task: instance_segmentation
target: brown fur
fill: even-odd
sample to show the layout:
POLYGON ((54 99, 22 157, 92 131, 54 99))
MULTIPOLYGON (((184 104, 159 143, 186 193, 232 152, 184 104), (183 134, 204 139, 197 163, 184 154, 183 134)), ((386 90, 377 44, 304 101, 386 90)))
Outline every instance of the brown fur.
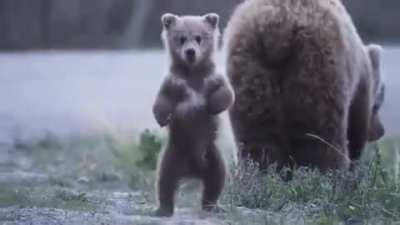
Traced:
POLYGON ((381 73, 381 59, 382 47, 375 45, 367 45, 367 51, 370 57, 373 75, 374 84, 373 93, 373 101, 374 99, 372 110, 370 125, 369 133, 369 137, 368 141, 372 142, 378 140, 383 137, 385 133, 385 129, 379 114, 382 106, 385 100, 385 92, 386 86, 383 80, 381 73))
POLYGON ((241 4, 235 11, 228 25, 225 36, 226 47, 228 55, 227 72, 236 95, 236 102, 229 112, 241 159, 249 157, 264 168, 273 163, 278 163, 279 167, 286 166, 307 166, 323 170, 348 168, 352 159, 358 158, 367 141, 372 104, 372 89, 371 68, 368 55, 351 19, 339 0, 250 0, 241 4))
POLYGON ((233 93, 224 78, 215 72, 215 66, 212 58, 214 51, 217 36, 214 36, 218 18, 200 17, 177 17, 170 14, 169 18, 175 17, 176 21, 167 20, 164 24, 164 38, 172 58, 170 73, 166 78, 161 88, 153 108, 153 113, 160 126, 168 126, 169 132, 169 140, 166 148, 160 158, 157 184, 159 207, 156 212, 156 216, 171 216, 174 211, 174 197, 180 181, 185 178, 196 178, 201 180, 204 186, 202 204, 204 210, 216 209, 217 201, 225 183, 225 166, 220 153, 215 144, 219 119, 218 114, 227 109, 233 102, 233 93), (186 47, 195 49, 195 57, 188 60, 180 48, 186 47), (200 44, 193 39, 200 31, 206 32, 202 35, 203 40, 200 44), (181 43, 174 35, 185 35, 186 43, 181 43))

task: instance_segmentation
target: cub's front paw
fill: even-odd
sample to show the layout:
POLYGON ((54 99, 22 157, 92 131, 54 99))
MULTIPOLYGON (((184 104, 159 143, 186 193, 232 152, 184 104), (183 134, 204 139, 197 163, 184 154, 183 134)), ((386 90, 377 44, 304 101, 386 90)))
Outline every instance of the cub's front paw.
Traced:
POLYGON ((211 95, 219 89, 222 85, 223 84, 220 79, 219 80, 217 76, 216 78, 208 78, 206 82, 206 93, 207 95, 211 95))

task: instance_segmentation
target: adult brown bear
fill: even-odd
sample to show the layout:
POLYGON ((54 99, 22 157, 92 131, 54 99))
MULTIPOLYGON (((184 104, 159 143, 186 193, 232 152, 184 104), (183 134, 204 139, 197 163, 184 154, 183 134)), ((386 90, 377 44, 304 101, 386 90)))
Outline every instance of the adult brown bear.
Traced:
POLYGON ((230 112, 233 131, 239 150, 239 159, 249 157, 260 164, 262 169, 273 163, 277 163, 279 167, 286 166, 306 166, 323 170, 348 168, 352 160, 358 159, 368 139, 371 117, 377 90, 370 55, 360 37, 349 15, 340 0, 248 0, 239 5, 234 12, 226 30, 225 39, 227 54, 227 74, 236 93, 236 101, 230 112))

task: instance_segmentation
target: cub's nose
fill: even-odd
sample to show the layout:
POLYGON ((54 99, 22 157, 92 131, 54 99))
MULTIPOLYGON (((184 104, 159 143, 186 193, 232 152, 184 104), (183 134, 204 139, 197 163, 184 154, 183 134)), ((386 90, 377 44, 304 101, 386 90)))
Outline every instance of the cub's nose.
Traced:
POLYGON ((193 49, 188 49, 188 51, 187 49, 185 53, 188 58, 194 58, 195 56, 195 50, 193 49))

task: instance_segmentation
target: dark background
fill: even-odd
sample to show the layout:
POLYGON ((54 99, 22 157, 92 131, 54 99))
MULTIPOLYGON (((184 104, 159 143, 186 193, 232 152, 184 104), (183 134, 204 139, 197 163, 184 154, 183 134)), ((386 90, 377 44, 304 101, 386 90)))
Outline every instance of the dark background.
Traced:
MULTIPOLYGON (((160 16, 166 12, 181 14, 203 14, 209 12, 215 12, 220 14, 222 19, 222 26, 225 26, 227 20, 235 5, 243 0, 113 0, 0 0, 0 49, 5 50, 30 49, 77 48, 99 48, 114 49, 160 47, 160 16)), ((398 23, 400 16, 400 0, 344 0, 364 40, 379 42, 396 42, 400 40, 400 30, 398 23)))

